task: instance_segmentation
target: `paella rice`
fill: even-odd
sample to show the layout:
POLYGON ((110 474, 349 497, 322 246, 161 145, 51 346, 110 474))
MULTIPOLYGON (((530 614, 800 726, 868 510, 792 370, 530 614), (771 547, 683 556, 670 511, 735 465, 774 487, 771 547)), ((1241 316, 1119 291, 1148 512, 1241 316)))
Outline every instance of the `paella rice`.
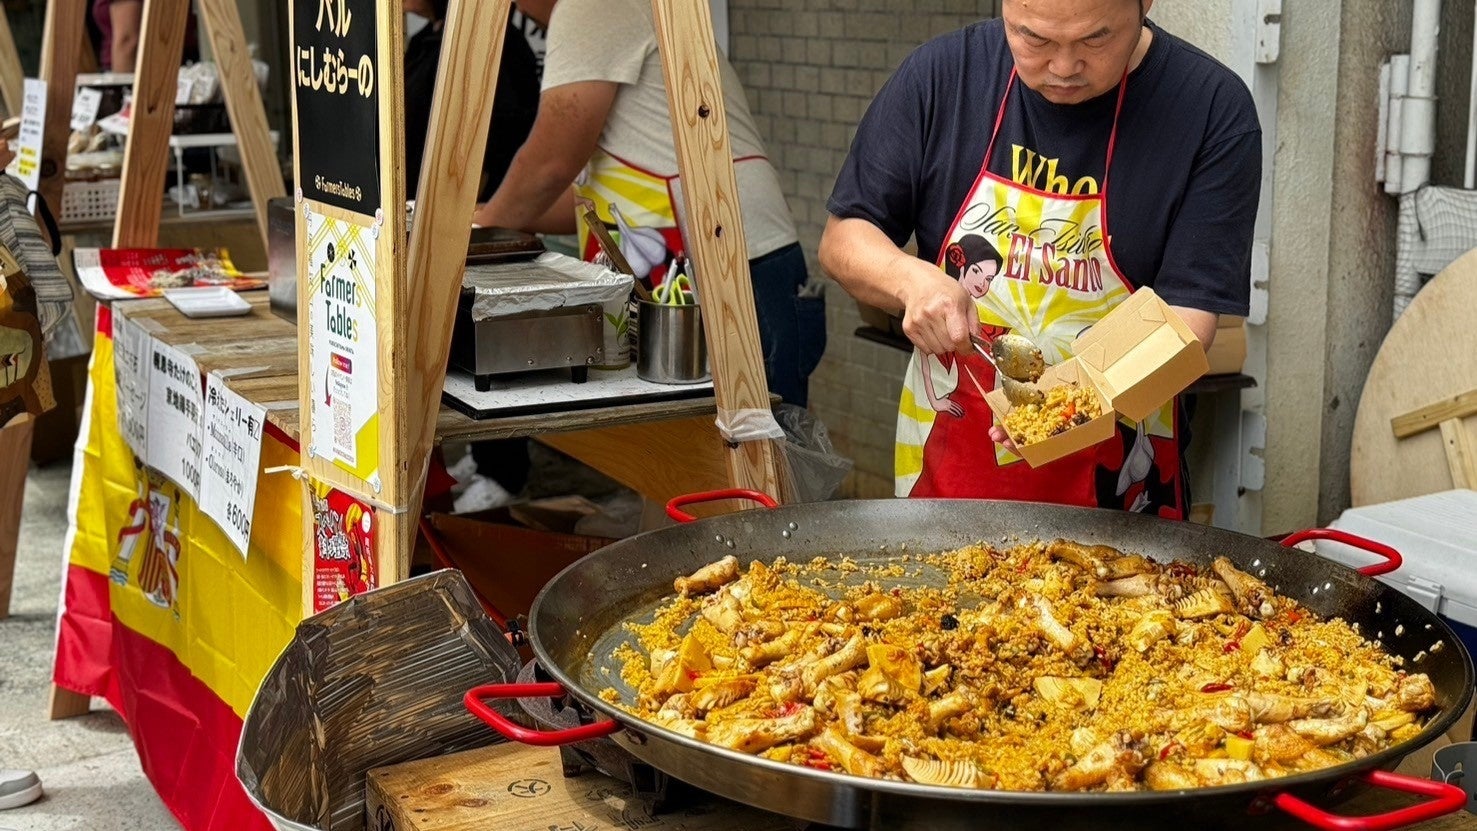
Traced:
POLYGON ((932 785, 1013 790, 1109 791, 1208 787, 1278 777, 1340 764, 1413 737, 1436 707, 1434 686, 1339 619, 1323 620, 1221 557, 1208 568, 1155 561, 1102 546, 1059 540, 998 547, 982 544, 936 555, 897 558, 879 567, 842 561, 740 563, 731 556, 676 581, 677 595, 660 604, 650 622, 629 625, 629 643, 618 651, 625 691, 609 687, 601 697, 636 716, 695 739, 793 765, 932 785))
POLYGON ((1044 401, 1039 404, 1025 404, 1014 408, 1004 417, 1004 427, 1014 443, 1021 446, 1034 444, 1064 432, 1074 426, 1085 424, 1102 414, 1097 395, 1091 390, 1075 384, 1061 384, 1046 391, 1044 401))

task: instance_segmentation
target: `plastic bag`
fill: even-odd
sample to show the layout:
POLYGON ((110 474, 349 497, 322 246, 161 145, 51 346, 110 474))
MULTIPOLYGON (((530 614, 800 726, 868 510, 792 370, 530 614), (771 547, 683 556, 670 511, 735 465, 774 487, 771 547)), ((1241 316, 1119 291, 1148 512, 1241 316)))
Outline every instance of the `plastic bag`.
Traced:
POLYGON ((783 445, 795 502, 811 502, 824 501, 832 498, 853 467, 852 460, 837 454, 830 440, 827 428, 815 415, 806 409, 791 404, 780 404, 775 410, 775 416, 786 436, 783 445))

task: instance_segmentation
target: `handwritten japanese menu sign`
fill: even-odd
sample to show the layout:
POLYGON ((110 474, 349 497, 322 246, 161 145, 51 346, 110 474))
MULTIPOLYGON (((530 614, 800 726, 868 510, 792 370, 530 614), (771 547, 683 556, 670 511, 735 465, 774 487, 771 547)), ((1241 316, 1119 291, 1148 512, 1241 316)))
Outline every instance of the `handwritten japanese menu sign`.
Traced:
POLYGON ((7 171, 22 181, 29 190, 35 190, 39 184, 42 147, 44 136, 46 104, 48 90, 46 81, 26 77, 23 86, 23 96, 20 128, 12 149, 16 152, 16 157, 11 163, 7 171))
POLYGON ((198 501, 201 481, 200 470, 204 408, 200 373, 193 359, 184 352, 152 339, 149 361, 148 405, 146 459, 148 465, 173 480, 193 498, 198 501))
POLYGON ((207 377, 200 497, 200 509, 217 523, 236 546, 243 558, 247 557, 255 501, 257 477, 266 411, 228 388, 216 373, 207 377))
POLYGON ((299 180, 304 197, 371 217, 380 209, 377 56, 376 0, 294 0, 292 61, 298 133, 299 180))
POLYGON ((152 338, 137 325, 120 314, 113 314, 112 326, 117 409, 120 433, 138 459, 147 459, 148 397, 150 383, 152 351, 152 338))

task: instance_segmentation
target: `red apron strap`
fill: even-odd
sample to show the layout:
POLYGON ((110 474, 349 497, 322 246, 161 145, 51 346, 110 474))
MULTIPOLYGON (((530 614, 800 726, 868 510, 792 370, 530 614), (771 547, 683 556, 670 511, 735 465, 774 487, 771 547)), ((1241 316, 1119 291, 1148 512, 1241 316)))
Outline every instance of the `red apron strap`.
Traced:
POLYGON ((982 172, 988 172, 995 144, 1002 125, 1010 95, 1017 77, 1017 71, 1013 68, 1007 83, 1006 89, 998 109, 994 125, 984 158, 982 172))

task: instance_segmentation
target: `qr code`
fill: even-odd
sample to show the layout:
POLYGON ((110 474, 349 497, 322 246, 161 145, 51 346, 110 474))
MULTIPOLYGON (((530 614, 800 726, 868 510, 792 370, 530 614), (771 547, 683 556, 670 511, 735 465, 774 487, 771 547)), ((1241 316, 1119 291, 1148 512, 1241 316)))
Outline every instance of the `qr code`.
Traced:
POLYGON ((340 454, 352 460, 354 448, 354 440, 351 408, 345 397, 336 397, 333 403, 333 422, 334 444, 340 454))

